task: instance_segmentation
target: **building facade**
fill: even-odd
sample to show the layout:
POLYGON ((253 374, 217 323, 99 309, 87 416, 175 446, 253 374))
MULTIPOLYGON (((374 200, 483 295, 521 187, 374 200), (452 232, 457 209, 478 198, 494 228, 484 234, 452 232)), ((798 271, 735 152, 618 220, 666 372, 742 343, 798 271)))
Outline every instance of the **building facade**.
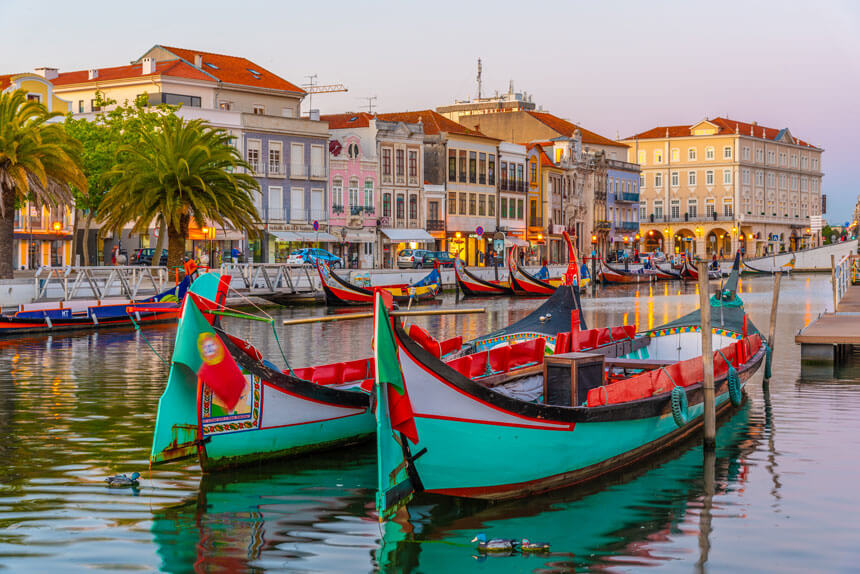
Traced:
POLYGON ((526 178, 526 168, 528 148, 524 145, 507 142, 500 142, 498 147, 499 151, 499 173, 498 177, 499 195, 499 207, 498 212, 499 230, 505 234, 505 253, 500 255, 506 256, 509 249, 513 247, 529 247, 526 234, 526 220, 528 193, 526 178))
POLYGON ((787 128, 780 130, 724 118, 715 118, 690 125, 657 127, 624 140, 630 145, 628 161, 640 164, 640 232, 645 250, 659 249, 672 253, 688 251, 702 257, 721 256, 728 257, 738 249, 751 256, 801 249, 819 244, 820 238, 810 227, 810 217, 823 214, 821 149, 794 137, 787 128))
MULTIPOLYGON (((37 269, 43 266, 63 266, 72 264, 72 230, 74 223, 74 211, 68 206, 39 206, 26 202, 16 211, 13 232, 13 269, 37 269)), ((0 92, 23 90, 27 92, 27 100, 41 102, 49 112, 69 113, 72 103, 56 95, 51 81, 46 77, 52 75, 51 69, 39 68, 35 72, 0 76, 0 92)))
POLYGON ((624 249, 629 251, 637 247, 640 239, 639 230, 639 165, 615 159, 607 159, 606 164, 606 197, 607 215, 610 226, 609 235, 609 240, 612 250, 624 249))

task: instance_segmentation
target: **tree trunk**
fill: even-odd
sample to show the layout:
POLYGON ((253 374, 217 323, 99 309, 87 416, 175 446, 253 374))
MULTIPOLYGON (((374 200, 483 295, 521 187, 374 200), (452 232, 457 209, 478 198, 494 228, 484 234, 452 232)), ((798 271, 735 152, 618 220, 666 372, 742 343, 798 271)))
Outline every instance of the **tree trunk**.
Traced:
POLYGON ((167 235, 167 226, 166 222, 162 217, 159 227, 159 233, 152 259, 151 266, 160 266, 161 255, 164 245, 165 236, 167 235))
POLYGON ((88 266, 92 264, 89 257, 89 246, 88 241, 90 228, 93 217, 91 210, 86 217, 84 228, 82 240, 83 262, 82 262, 84 266, 88 266))
POLYGON ((0 279, 11 279, 13 276, 13 258, 14 240, 13 233, 14 229, 15 207, 15 196, 12 190, 0 190, 0 201, 2 201, 2 205, 0 205, 0 279))
POLYGON ((171 223, 168 229, 168 260, 167 264, 169 269, 176 267, 182 267, 184 263, 185 247, 190 218, 190 213, 181 215, 178 227, 171 223))
POLYGON ((73 211, 73 217, 74 221, 73 225, 72 234, 71 261, 70 265, 74 266, 76 264, 79 245, 78 231, 80 223, 80 218, 81 212, 76 206, 73 211))

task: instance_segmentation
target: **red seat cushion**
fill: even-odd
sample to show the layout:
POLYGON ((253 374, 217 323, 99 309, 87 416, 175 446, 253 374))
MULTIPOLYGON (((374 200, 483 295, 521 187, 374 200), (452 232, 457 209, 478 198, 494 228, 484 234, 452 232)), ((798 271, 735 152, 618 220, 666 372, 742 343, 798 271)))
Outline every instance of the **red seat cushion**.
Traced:
POLYGON ((465 356, 457 359, 452 360, 447 363, 450 367, 454 369, 464 376, 468 378, 470 377, 470 368, 471 356, 465 356))
POLYGON ((506 345, 492 349, 489 352, 488 359, 491 370, 497 373, 502 372, 506 372, 508 368, 511 350, 510 345, 506 345))
POLYGON ((571 334, 570 332, 561 332, 557 334, 555 343, 554 354, 560 354, 570 352, 571 334))
POLYGON ((511 346, 511 351, 509 363, 509 368, 512 369, 533 363, 541 363, 543 359, 545 346, 545 338, 539 338, 519 343, 511 346))
POLYGON ((462 336, 458 336, 446 340, 439 343, 441 355, 446 355, 449 353, 459 350, 462 346, 462 336))
POLYGON ((599 347, 608 344, 611 342, 611 333, 610 329, 606 328, 602 328, 598 330, 598 334, 595 347, 599 347))
POLYGON ((469 378, 475 378, 483 376, 487 374, 488 360, 488 351, 486 351, 470 355, 469 378))
POLYGON ((441 349, 438 341, 431 336, 428 332, 416 324, 411 324, 409 331, 409 336, 425 349, 433 355, 438 358, 441 356, 441 349))
MULTIPOLYGON (((293 369, 293 376, 302 380, 311 381, 314 371, 314 367, 304 367, 306 368, 293 369)), ((289 375, 289 370, 283 372, 289 375)))
POLYGON ((315 384, 326 385, 337 384, 342 382, 342 376, 344 364, 342 363, 336 363, 334 364, 316 366, 314 369, 312 380, 315 384))
POLYGON ((343 372, 341 378, 343 382, 357 381, 365 379, 370 376, 369 359, 362 359, 344 363, 343 372))
POLYGON ((597 346, 597 340, 599 333, 599 329, 590 329, 592 330, 581 331, 576 334, 578 342, 577 350, 583 350, 592 349, 597 346))

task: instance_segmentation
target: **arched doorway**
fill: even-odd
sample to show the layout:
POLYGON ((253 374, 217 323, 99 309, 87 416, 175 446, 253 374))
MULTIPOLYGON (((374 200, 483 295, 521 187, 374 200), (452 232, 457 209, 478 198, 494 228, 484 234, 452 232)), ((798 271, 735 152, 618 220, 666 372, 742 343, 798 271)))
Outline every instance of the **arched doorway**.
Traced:
POLYGON ((716 253, 719 258, 731 256, 731 237, 728 231, 719 228, 715 228, 710 231, 706 237, 706 255, 710 258, 716 253))
POLYGON ((658 250, 664 251, 664 240, 663 235, 660 231, 654 230, 649 230, 642 239, 643 251, 648 252, 654 252, 658 250))
POLYGON ((684 228, 678 230, 676 234, 677 240, 678 253, 682 253, 686 252, 695 255, 697 250, 695 233, 691 230, 684 228))

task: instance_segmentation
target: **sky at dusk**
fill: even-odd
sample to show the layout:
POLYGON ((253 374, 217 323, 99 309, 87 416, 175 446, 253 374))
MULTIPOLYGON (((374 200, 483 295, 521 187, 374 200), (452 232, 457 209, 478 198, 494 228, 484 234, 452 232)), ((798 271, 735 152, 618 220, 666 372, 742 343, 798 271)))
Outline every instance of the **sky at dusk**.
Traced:
POLYGON ((860 121, 860 2, 839 1, 605 2, 370 2, 330 0, 326 2, 111 2, 98 9, 65 1, 0 0, 0 74, 28 71, 43 65, 66 71, 127 64, 156 43, 244 56, 293 82, 305 83, 307 74, 317 73, 319 83, 346 83, 349 93, 315 96, 313 106, 327 113, 362 109, 367 96, 377 96, 376 111, 434 108, 476 94, 476 59, 483 58, 484 94, 506 90, 511 79, 543 108, 611 138, 625 137, 658 125, 687 124, 719 115, 776 128, 788 127, 793 135, 823 148, 824 192, 829 197, 827 218, 832 224, 850 220, 860 187, 860 158, 856 139, 860 121))

